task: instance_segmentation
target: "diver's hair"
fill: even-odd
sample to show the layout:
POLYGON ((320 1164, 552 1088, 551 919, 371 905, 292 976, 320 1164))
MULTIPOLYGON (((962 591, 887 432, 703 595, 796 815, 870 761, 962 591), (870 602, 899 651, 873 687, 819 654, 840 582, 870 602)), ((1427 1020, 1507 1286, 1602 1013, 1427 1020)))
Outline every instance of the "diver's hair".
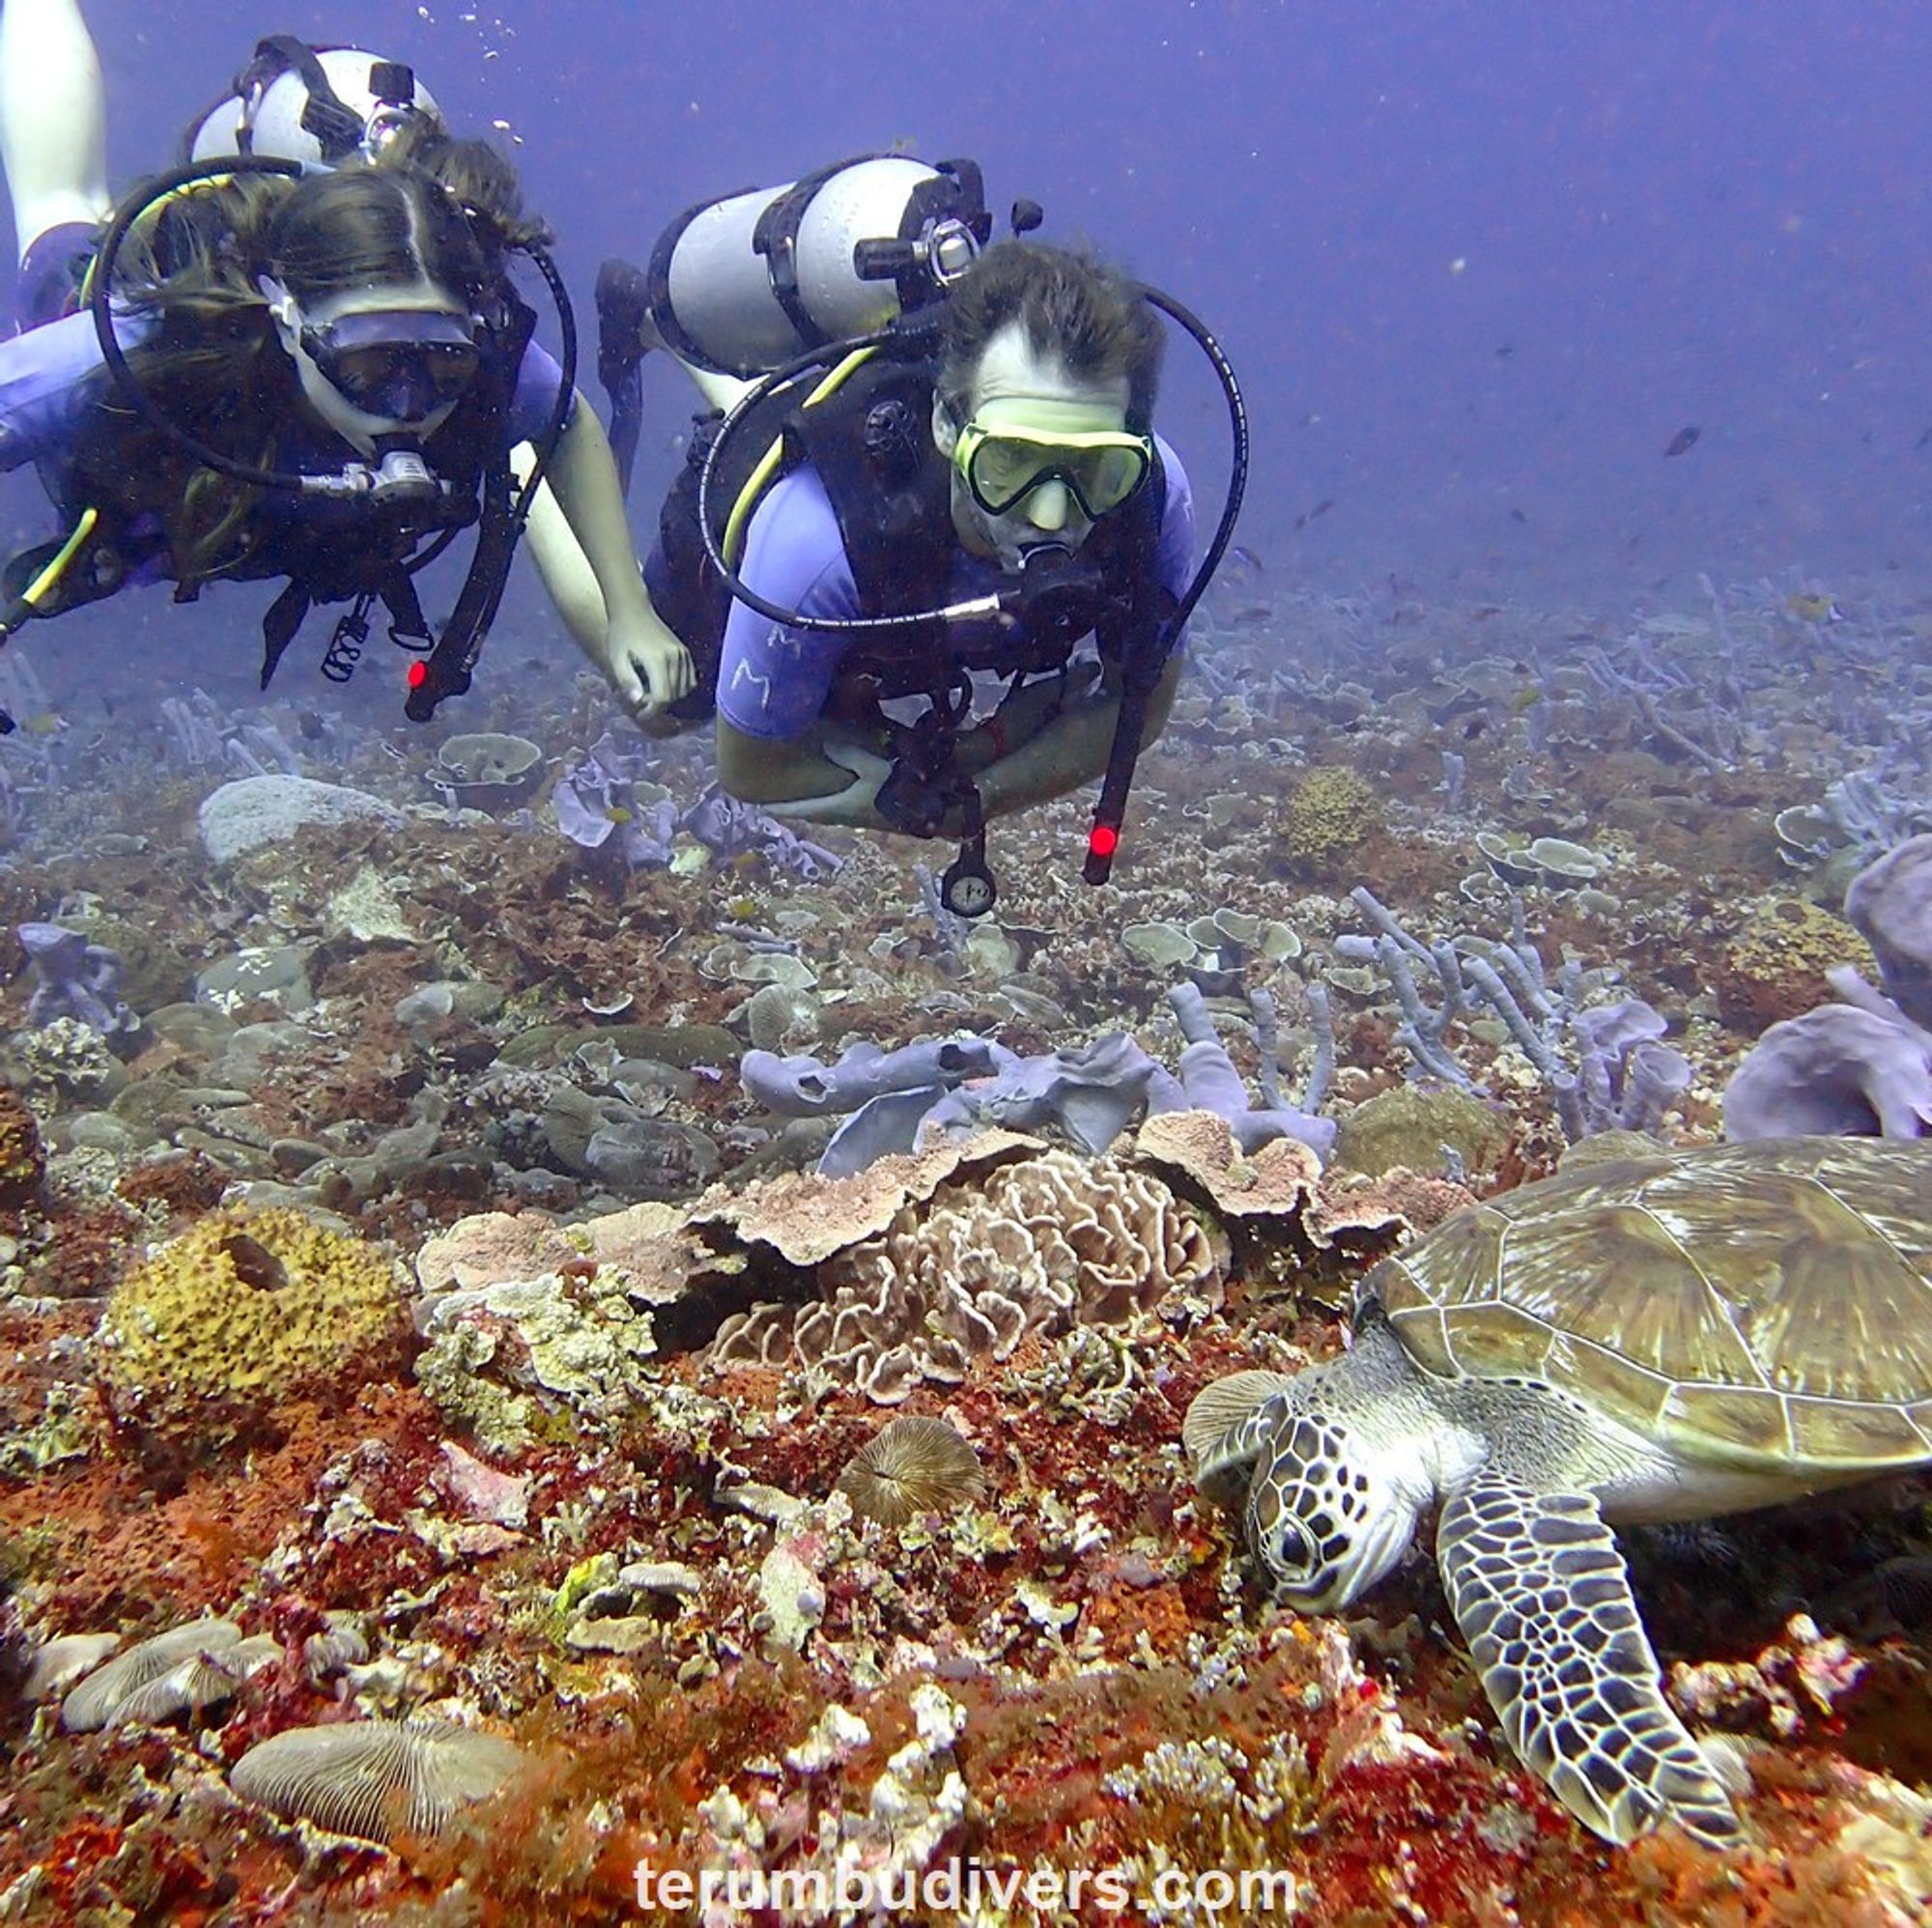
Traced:
MULTIPOLYGON (((242 174, 177 195, 132 230, 116 263, 117 290, 130 308, 155 320, 155 333, 128 357, 135 377, 169 416, 240 463, 270 468, 277 433, 301 405, 297 371, 282 350, 260 279, 272 276, 305 306, 372 284, 428 279, 484 313, 506 287, 505 253, 549 239, 545 225, 525 211, 514 170, 490 148, 425 128, 405 130, 376 160, 300 178, 242 174)), ((178 578, 186 587, 245 563, 244 525, 253 489, 200 468, 163 435, 128 421, 126 406, 111 392, 79 439, 71 468, 74 494, 157 514, 164 524, 178 578)))
POLYGON ((1105 382, 1124 378, 1128 387, 1127 425, 1137 433, 1149 433, 1166 336, 1155 313, 1132 282, 1090 254, 1033 241, 1007 240, 988 247, 950 295, 945 313, 939 392, 950 411, 962 419, 970 405, 970 389, 987 346, 1001 330, 1017 321, 1035 353, 1057 359, 1076 380, 1105 382))

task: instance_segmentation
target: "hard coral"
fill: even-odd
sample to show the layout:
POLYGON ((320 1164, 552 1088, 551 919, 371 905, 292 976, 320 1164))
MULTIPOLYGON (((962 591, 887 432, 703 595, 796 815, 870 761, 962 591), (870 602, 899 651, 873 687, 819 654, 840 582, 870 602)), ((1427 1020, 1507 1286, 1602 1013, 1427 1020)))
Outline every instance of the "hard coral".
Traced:
POLYGON ((1513 1130, 1507 1114, 1478 1093, 1454 1088, 1403 1085, 1373 1096, 1345 1115, 1339 1126, 1337 1161, 1353 1171, 1376 1177, 1398 1167, 1420 1173, 1441 1169, 1454 1153, 1468 1172, 1492 1171, 1510 1145, 1513 1130))
POLYGON ((764 1303, 724 1322, 712 1350, 717 1365, 800 1363, 854 1384, 879 1403, 897 1403, 923 1378, 948 1383, 963 1381, 977 1358, 1008 1359, 1026 1335, 1061 1333, 1078 1324, 1125 1325, 1175 1291, 1218 1291, 1218 1267, 1209 1238, 1189 1211, 1155 1178, 1113 1163, 1052 1150, 994 1171, 973 1187, 949 1187, 936 1194, 928 1210, 903 1205, 882 1234, 862 1240, 827 1262, 820 1273, 821 1300, 804 1309, 764 1303))
POLYGON ((33 1114, 13 1088, 0 1085, 0 1213, 15 1215, 35 1203, 45 1174, 45 1157, 33 1114))
POLYGON ((1380 800, 1373 786, 1355 771, 1345 766, 1327 766, 1313 770, 1297 784, 1281 817, 1277 849, 1293 867, 1318 871, 1363 841, 1381 825, 1380 800))
POLYGON ((325 1230, 296 1210, 218 1211, 162 1248, 128 1275, 112 1295, 102 1329, 102 1375, 113 1415, 150 1457, 167 1460, 211 1451, 268 1432, 279 1404, 293 1398, 340 1395, 400 1367, 408 1330, 403 1299, 389 1262, 362 1241, 325 1230))

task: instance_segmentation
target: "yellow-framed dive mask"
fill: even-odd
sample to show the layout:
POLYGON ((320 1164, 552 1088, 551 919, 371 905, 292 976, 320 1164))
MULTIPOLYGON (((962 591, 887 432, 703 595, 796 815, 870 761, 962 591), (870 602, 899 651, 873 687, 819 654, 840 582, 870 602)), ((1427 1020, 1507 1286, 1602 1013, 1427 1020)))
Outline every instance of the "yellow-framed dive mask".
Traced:
POLYGON ((1089 521, 1095 521, 1126 503, 1146 482, 1153 462, 1152 438, 1124 432, 1046 433, 1007 426, 992 428, 972 419, 959 430, 952 457, 979 508, 994 518, 1008 515, 1036 489, 1051 480, 1065 485, 1089 521))

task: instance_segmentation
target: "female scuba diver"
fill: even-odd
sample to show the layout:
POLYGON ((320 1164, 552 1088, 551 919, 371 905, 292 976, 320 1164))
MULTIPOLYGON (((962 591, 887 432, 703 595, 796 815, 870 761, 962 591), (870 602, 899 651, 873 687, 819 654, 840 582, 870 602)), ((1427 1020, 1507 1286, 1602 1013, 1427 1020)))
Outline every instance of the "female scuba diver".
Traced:
POLYGON ((0 633, 142 581, 170 580, 184 601, 213 580, 288 579, 265 621, 265 684, 313 603, 350 602, 324 660, 325 674, 347 680, 380 600, 396 641, 426 656, 411 666, 409 714, 424 719, 443 696, 466 689, 540 476, 555 496, 544 512, 569 534, 573 562, 594 575, 606 620, 579 641, 636 711, 647 713, 689 689, 690 660, 645 601, 614 468, 600 426, 531 335, 535 316, 515 295, 507 264, 521 250, 544 268, 567 323, 567 306, 507 163, 483 145, 450 140, 431 112, 390 116, 381 145, 327 173, 260 156, 186 168, 135 194, 107 219, 99 64, 72 0, 10 0, 0 14, 0 136, 21 250, 24 334, 0 347, 0 468, 36 461, 63 515, 63 538, 9 566, 0 633), (431 638, 411 576, 470 523, 480 524, 471 573, 440 641, 431 638), (535 445, 517 491, 509 455, 516 444, 535 445))

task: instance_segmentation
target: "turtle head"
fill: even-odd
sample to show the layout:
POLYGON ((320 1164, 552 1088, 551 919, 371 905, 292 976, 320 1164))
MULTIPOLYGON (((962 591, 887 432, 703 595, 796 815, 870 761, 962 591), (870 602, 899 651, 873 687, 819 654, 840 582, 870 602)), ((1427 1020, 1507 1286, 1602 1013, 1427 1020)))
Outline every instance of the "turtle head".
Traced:
POLYGON ((1306 1378, 1275 1403, 1281 1410, 1269 1445, 1257 1460, 1246 1502, 1245 1524, 1249 1543, 1267 1574, 1274 1594, 1301 1612, 1333 1612, 1366 1592, 1396 1563, 1409 1544, 1432 1490, 1410 1455, 1379 1441, 1364 1427, 1324 1408, 1306 1378))

